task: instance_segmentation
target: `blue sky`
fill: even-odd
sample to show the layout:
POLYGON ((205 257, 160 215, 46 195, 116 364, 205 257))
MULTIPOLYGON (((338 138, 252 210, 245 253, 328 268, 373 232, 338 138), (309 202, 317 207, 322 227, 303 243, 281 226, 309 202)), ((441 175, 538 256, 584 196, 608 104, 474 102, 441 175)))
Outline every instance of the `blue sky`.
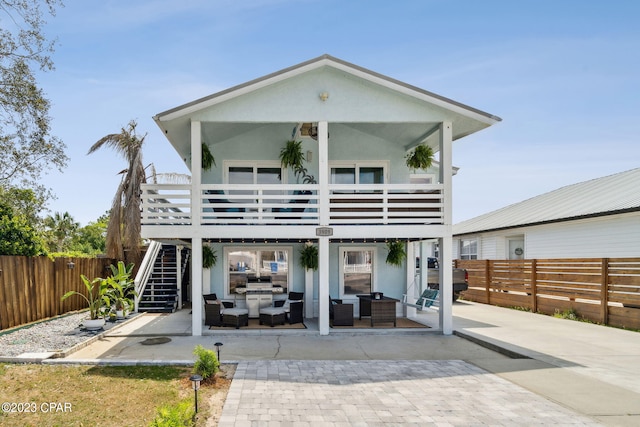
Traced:
POLYGON ((566 185, 640 167, 640 25, 640 2, 632 0, 400 0, 396 1, 302 0, 166 0, 102 1, 65 0, 66 7, 48 19, 47 34, 58 38, 53 71, 38 76, 52 104, 53 134, 65 141, 71 161, 63 173, 50 172, 45 180, 59 198, 50 204, 51 211, 68 212, 84 226, 109 209, 124 162, 108 149, 86 156, 89 146, 106 134, 117 132, 133 118, 139 122, 138 130, 148 133, 144 153, 145 164, 153 163, 158 172, 188 172, 151 117, 175 106, 325 54, 331 55, 501 117, 503 122, 454 143, 454 164, 461 168, 454 180, 454 222, 461 221, 566 185))

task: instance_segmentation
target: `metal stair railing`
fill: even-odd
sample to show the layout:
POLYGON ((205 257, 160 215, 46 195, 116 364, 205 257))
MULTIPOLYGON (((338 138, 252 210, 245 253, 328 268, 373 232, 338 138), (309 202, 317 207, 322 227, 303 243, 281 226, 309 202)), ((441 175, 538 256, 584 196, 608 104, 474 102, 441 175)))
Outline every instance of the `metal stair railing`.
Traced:
POLYGON ((147 285, 148 281, 154 267, 155 261, 162 246, 162 244, 156 241, 151 241, 151 242, 139 269, 134 282, 135 284, 136 295, 135 300, 135 310, 137 313, 139 304, 147 285))

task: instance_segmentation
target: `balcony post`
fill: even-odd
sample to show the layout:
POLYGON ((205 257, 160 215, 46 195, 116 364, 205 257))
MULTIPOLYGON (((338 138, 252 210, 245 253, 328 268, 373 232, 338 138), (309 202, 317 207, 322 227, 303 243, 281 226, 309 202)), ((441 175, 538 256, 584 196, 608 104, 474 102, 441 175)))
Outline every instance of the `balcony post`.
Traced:
POLYGON ((319 225, 326 226, 329 224, 329 218, 330 214, 329 209, 329 192, 328 188, 329 182, 328 147, 328 122, 324 121, 318 123, 318 186, 319 225))
POLYGON ((452 122, 442 122, 440 126, 440 136, 439 145, 440 151, 440 181, 443 185, 443 216, 444 234, 439 238, 440 252, 440 261, 439 276, 441 299, 440 304, 440 324, 444 335, 449 335, 453 334, 452 315, 453 282, 452 265, 452 159, 452 122))
POLYGON ((192 177, 191 182, 191 225, 201 225, 201 212, 202 198, 200 192, 202 169, 202 150, 201 146, 202 144, 201 121, 191 121, 191 173, 192 177))

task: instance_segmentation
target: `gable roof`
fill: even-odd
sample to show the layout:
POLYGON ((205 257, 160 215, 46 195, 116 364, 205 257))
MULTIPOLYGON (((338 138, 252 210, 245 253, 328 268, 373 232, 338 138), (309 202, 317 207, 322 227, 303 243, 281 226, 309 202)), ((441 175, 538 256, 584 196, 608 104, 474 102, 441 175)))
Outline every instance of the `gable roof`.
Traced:
POLYGON ((490 125, 503 119, 480 110, 408 84, 325 54, 321 56, 233 87, 182 105, 158 114, 153 118, 157 121, 170 120, 193 112, 244 94, 311 70, 326 66, 330 66, 348 73, 391 88, 403 93, 407 94, 476 119, 490 125))
POLYGON ((550 223, 636 211, 640 211, 640 168, 627 171, 563 187, 558 189, 459 223, 453 226, 453 235, 460 235, 550 223))

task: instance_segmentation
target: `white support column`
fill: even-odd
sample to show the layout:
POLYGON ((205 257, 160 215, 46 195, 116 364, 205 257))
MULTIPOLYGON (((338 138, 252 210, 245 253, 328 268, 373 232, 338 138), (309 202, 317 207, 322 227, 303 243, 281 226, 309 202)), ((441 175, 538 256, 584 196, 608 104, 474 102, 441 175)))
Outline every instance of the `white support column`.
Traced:
MULTIPOLYGON (((192 336, 201 336, 203 327, 203 272, 202 265, 203 257, 201 237, 194 237, 192 240, 192 260, 191 264, 192 272, 191 297, 192 307, 192 336)), ((192 225, 195 228, 200 227, 201 198, 200 189, 201 183, 202 145, 201 122, 194 120, 191 124, 191 173, 192 177, 191 186, 191 203, 192 225)))
POLYGON ((193 121, 191 125, 191 204, 192 226, 200 226, 202 198, 201 200, 201 190, 200 190, 202 175, 202 143, 201 122, 197 121, 193 121))
POLYGON ((310 269, 305 269, 305 299, 304 303, 305 311, 305 318, 313 318, 314 309, 313 298, 313 284, 314 270, 310 269))
POLYGON ((329 191, 328 187, 329 183, 328 141, 328 122, 324 121, 318 123, 318 182, 319 188, 318 192, 319 204, 319 221, 321 226, 327 226, 329 222, 329 191))
POLYGON ((329 237, 321 237, 318 239, 319 249, 319 267, 318 271, 319 283, 319 289, 318 293, 319 305, 318 322, 320 335, 329 335, 329 252, 329 237))
MULTIPOLYGON (((415 258, 414 243, 409 241, 407 244, 406 255, 407 253, 406 274, 406 288, 405 292, 407 296, 407 303, 415 303, 414 296, 416 290, 416 286, 420 285, 416 281, 416 267, 415 258)), ((416 317, 416 308, 408 306, 404 306, 406 307, 406 316, 410 318, 411 317, 416 317)))
POLYGON ((176 308, 181 309, 183 304, 182 295, 182 273, 181 269, 182 263, 182 252, 183 246, 177 244, 176 249, 176 279, 178 295, 178 304, 176 308))
POLYGON ((192 240, 192 287, 191 285, 192 293, 191 297, 192 305, 192 336, 201 336, 203 327, 203 274, 202 263, 203 259, 202 242, 202 238, 198 237, 194 237, 192 240))
POLYGON ((453 287, 452 266, 452 166, 452 126, 451 122, 443 122, 440 126, 440 138, 439 143, 440 147, 440 180, 444 188, 443 202, 444 224, 445 231, 439 240, 440 256, 439 274, 440 294, 440 324, 444 335, 451 335, 453 331, 452 308, 453 287))

